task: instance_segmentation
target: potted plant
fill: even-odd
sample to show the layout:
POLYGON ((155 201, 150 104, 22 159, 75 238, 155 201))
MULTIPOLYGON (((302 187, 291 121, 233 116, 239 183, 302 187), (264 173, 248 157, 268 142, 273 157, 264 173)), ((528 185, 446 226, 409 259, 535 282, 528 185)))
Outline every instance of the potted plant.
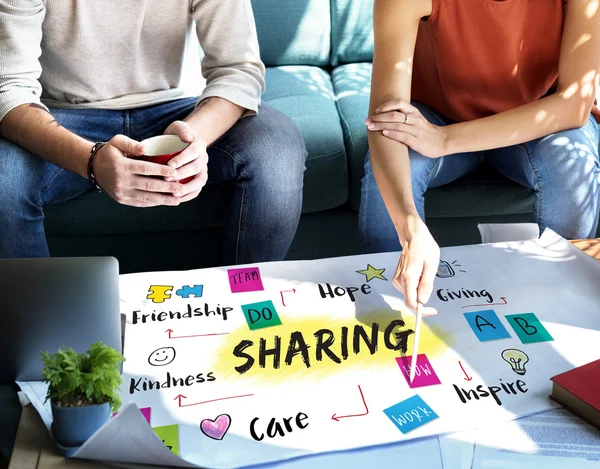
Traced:
POLYGON ((121 401, 118 391, 121 383, 120 366, 125 359, 118 351, 98 341, 87 352, 79 354, 70 348, 61 348, 56 354, 42 353, 44 382, 49 384, 47 396, 51 403, 53 419, 52 432, 60 450, 64 455, 68 448, 75 448, 80 446, 96 431, 109 420, 111 413, 118 411, 121 401))

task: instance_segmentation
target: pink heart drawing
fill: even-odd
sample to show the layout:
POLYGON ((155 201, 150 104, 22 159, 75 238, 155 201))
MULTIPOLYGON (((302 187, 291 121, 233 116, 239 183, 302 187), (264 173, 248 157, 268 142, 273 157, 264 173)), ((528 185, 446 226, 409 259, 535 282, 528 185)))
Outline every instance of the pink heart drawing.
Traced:
POLYGON ((227 414, 220 414, 217 418, 213 420, 209 419, 204 419, 200 424, 200 428, 203 433, 210 438, 217 440, 222 440, 227 432, 231 424, 231 417, 227 414))

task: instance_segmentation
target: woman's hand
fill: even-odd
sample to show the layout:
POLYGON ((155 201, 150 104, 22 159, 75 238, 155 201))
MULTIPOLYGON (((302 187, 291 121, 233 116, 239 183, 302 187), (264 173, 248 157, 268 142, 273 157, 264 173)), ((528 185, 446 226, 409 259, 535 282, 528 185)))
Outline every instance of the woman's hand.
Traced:
MULTIPOLYGON (((402 243, 402 252, 393 281, 394 286, 404 295, 407 307, 415 311, 418 303, 425 305, 428 301, 433 290, 434 280, 438 270, 440 258, 440 249, 424 223, 418 219, 402 243)), ((423 309, 423 316, 437 314, 432 308, 423 309)))
POLYGON ((446 133, 444 127, 433 125, 424 118, 420 111, 405 100, 400 99, 386 102, 376 109, 376 114, 368 118, 365 122, 370 132, 381 132, 388 138, 403 143, 415 151, 429 158, 438 158, 446 155, 446 133))

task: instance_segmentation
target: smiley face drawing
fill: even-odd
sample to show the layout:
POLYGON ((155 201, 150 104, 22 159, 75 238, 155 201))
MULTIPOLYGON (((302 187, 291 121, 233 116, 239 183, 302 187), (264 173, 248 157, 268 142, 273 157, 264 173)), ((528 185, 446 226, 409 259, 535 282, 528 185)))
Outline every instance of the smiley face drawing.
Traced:
POLYGON ((149 364, 153 366, 164 366, 169 364, 173 362, 177 353, 173 347, 164 347, 158 349, 151 353, 148 359, 149 364))

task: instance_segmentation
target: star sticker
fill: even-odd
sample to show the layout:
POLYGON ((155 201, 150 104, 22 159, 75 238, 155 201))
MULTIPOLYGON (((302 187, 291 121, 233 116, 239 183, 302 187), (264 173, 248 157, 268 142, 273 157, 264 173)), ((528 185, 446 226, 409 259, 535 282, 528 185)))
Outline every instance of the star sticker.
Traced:
POLYGON ((374 278, 377 278, 386 281, 388 280, 382 275, 385 270, 386 269, 377 269, 372 266, 369 263, 366 270, 355 271, 358 273, 366 276, 366 281, 369 282, 374 278))

